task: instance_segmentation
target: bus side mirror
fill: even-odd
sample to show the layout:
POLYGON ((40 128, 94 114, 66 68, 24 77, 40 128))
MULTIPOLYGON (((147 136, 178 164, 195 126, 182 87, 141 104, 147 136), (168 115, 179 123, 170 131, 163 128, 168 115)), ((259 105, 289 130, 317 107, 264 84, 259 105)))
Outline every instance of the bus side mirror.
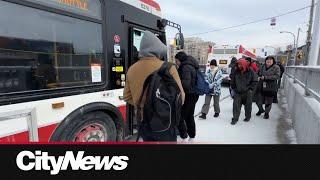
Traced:
POLYGON ((183 33, 177 33, 175 37, 175 45, 177 50, 180 50, 184 49, 184 38, 183 33))

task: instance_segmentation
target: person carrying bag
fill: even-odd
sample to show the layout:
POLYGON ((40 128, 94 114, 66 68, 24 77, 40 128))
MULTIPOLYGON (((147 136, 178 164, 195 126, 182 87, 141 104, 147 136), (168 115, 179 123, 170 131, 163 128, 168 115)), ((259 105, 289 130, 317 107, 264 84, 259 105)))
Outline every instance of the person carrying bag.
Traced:
POLYGON ((257 105, 259 109, 258 113, 255 115, 259 116, 263 113, 265 113, 264 115, 264 119, 269 119, 269 114, 271 110, 273 101, 276 96, 277 96, 278 86, 277 81, 279 80, 280 76, 280 67, 276 64, 275 59, 275 58, 270 56, 266 58, 265 63, 265 64, 261 69, 259 73, 259 85, 257 89, 257 105), (263 108, 263 104, 265 104, 265 109, 263 108))
POLYGON ((221 69, 217 66, 217 62, 214 58, 210 63, 210 68, 207 72, 206 75, 206 79, 209 84, 210 90, 210 91, 207 95, 206 93, 205 102, 202 108, 202 115, 198 118, 205 119, 208 113, 210 108, 211 101, 212 97, 214 101, 214 108, 215 112, 214 117, 219 117, 220 111, 220 106, 219 102, 220 102, 221 89, 221 85, 223 77, 223 73, 221 69))

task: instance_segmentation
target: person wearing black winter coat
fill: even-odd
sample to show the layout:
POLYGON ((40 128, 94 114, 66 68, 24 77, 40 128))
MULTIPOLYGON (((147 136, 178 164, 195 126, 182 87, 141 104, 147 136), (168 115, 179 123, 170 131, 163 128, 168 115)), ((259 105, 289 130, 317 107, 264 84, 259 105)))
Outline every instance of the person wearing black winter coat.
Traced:
MULTIPOLYGON (((195 88, 197 76, 197 72, 199 68, 199 64, 196 59, 191 56, 189 56, 184 52, 178 52, 175 57, 177 65, 179 66, 178 71, 182 84, 183 87, 186 94, 185 98, 185 102, 182 108, 181 117, 181 121, 186 123, 187 133, 189 135, 190 141, 193 141, 196 135, 196 130, 194 116, 195 106, 199 98, 199 94, 196 94, 195 88)), ((186 135, 180 133, 184 133, 183 128, 183 124, 179 127, 180 135, 183 138, 187 138, 186 135)))
POLYGON ((253 91, 255 90, 257 82, 257 76, 249 66, 249 65, 245 59, 240 59, 237 63, 237 67, 236 67, 234 72, 231 76, 231 81, 230 85, 231 87, 235 92, 234 100, 233 105, 233 116, 231 124, 234 125, 238 122, 241 111, 241 108, 243 104, 245 107, 245 117, 244 121, 248 122, 251 118, 252 106, 253 91))
MULTIPOLYGON (((229 75, 230 80, 231 78, 235 72, 237 64, 237 60, 238 62, 237 58, 233 57, 232 56, 231 63, 229 64, 229 68, 231 68, 230 74, 229 75)), ((234 98, 234 93, 235 95, 234 88, 233 90, 231 86, 229 86, 229 92, 232 98, 234 98)))

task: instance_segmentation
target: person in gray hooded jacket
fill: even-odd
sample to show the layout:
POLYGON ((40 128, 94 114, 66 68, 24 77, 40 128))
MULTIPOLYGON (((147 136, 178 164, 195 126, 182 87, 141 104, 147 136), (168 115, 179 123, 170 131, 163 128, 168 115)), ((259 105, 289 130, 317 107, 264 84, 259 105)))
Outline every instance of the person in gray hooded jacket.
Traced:
MULTIPOLYGON (((140 47, 139 56, 140 60, 130 67, 127 73, 126 85, 124 89, 124 100, 137 108, 139 104, 140 97, 142 93, 144 83, 148 76, 154 72, 160 69, 164 62, 162 60, 167 54, 167 48, 152 32, 146 31, 143 36, 140 47)), ((177 69, 173 65, 169 71, 172 76, 181 90, 182 100, 184 102, 185 95, 177 69)), ((176 141, 176 133, 174 128, 171 131, 163 135, 162 139, 169 141, 176 141)), ((153 141, 153 139, 148 136, 148 132, 145 132, 145 134, 142 134, 144 141, 153 141)), ((185 135, 187 133, 183 133, 179 136, 185 135)))

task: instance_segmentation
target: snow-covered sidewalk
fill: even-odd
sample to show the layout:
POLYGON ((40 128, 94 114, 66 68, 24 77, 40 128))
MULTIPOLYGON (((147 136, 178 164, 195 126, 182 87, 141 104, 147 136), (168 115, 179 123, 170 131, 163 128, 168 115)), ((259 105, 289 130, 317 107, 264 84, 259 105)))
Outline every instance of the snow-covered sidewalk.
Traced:
MULTIPOLYGON (((263 119, 263 115, 259 117, 255 115, 258 109, 255 103, 253 104, 252 117, 251 122, 244 122, 244 106, 242 109, 241 115, 238 123, 234 126, 230 125, 232 117, 233 100, 229 95, 229 89, 224 87, 222 90, 221 101, 220 103, 221 113, 219 118, 213 118, 214 112, 213 108, 211 108, 206 120, 202 120, 198 118, 200 114, 202 106, 204 102, 204 96, 200 97, 195 110, 195 116, 197 136, 191 144, 295 144, 296 142, 295 133, 290 116, 286 111, 286 101, 282 91, 280 91, 279 100, 279 104, 273 104, 272 110, 270 114, 270 119, 267 120, 263 119)), ((186 141, 182 142, 180 138, 178 138, 178 143, 189 144, 190 142, 186 141)), ((135 141, 135 135, 128 140, 131 141, 135 141)))
MULTIPOLYGON (((250 122, 244 122, 244 106, 242 109, 241 115, 238 123, 234 126, 231 125, 233 100, 230 96, 220 102, 221 109, 221 113, 219 118, 213 118, 214 112, 213 108, 211 108, 208 115, 206 120, 200 120, 196 115, 196 122, 197 134, 196 138, 194 142, 197 143, 224 144, 277 144, 286 143, 284 144, 294 143, 294 140, 292 140, 287 133, 293 130, 288 128, 290 124, 281 118, 285 113, 278 104, 273 104, 272 110, 270 114, 270 119, 268 120, 263 119, 263 115, 259 117, 255 115, 258 109, 253 103, 252 118, 250 122), (284 143, 283 139, 287 139, 284 143), (287 128, 283 128, 284 125, 287 128)), ((199 114, 200 111, 203 104, 203 97, 201 97, 198 102, 195 114, 199 114)), ((228 90, 224 89, 222 94, 227 95, 226 91, 228 90)), ((226 96, 222 96, 222 98, 226 96)))

